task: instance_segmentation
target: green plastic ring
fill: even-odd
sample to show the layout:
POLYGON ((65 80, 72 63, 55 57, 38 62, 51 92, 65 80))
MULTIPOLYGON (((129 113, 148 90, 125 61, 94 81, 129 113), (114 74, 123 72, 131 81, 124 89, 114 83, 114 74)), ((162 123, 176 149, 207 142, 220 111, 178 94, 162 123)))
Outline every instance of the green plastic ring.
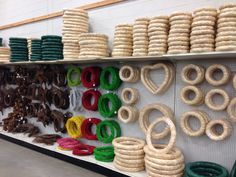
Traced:
POLYGON ((106 146, 104 147, 98 147, 94 149, 94 151, 95 159, 99 161, 108 162, 112 162, 114 158, 115 154, 114 153, 114 147, 112 146, 106 146))
POLYGON ((112 120, 110 121, 106 120, 101 122, 97 125, 96 132, 96 134, 99 141, 105 143, 110 143, 114 140, 113 139, 121 136, 121 129, 119 125, 116 121, 112 120), (110 130, 110 136, 107 132, 107 128, 111 129, 110 130))
POLYGON ((67 72, 67 76, 68 86, 69 86, 71 87, 80 85, 81 81, 81 69, 77 67, 70 67, 67 72), (74 80, 73 81, 72 76, 75 72, 76 76, 76 79, 74 80))
POLYGON ((115 128, 111 122, 106 122, 106 124, 102 124, 100 128, 100 132, 99 134, 100 138, 99 136, 101 142, 105 143, 109 143, 112 142, 113 138, 114 140, 115 134, 115 130, 116 132, 115 128), (110 135, 107 133, 107 129, 109 128, 110 130, 110 135))
POLYGON ((236 177, 236 160, 231 171, 230 176, 231 177, 236 177))
POLYGON ((211 168, 197 167, 196 169, 195 167, 193 171, 198 174, 200 175, 209 176, 217 176, 221 174, 221 172, 215 169, 211 168))
POLYGON ((228 177, 229 173, 228 172, 225 168, 218 164, 210 162, 194 162, 186 165, 185 170, 185 176, 188 177, 201 177, 205 176, 206 172, 209 176, 222 177, 228 177))
POLYGON ((114 160, 114 156, 113 158, 105 158, 101 156, 95 155, 95 159, 99 161, 106 162, 112 162, 114 160))
POLYGON ((110 93, 102 95, 99 99, 98 106, 98 110, 101 115, 105 118, 109 118, 114 117, 117 113, 122 104, 121 101, 117 95, 113 93, 110 93), (111 107, 110 109, 109 104, 111 101, 111 107))
POLYGON ((104 140, 103 142, 106 143, 111 143, 115 136, 116 137, 120 137, 121 135, 121 129, 119 125, 116 121, 110 121, 107 123, 111 124, 109 127, 111 132, 113 132, 114 136, 110 136, 107 132, 107 131, 106 127, 101 129, 101 133, 103 134, 101 134, 104 140))
POLYGON ((100 76, 100 84, 102 89, 109 90, 113 91, 114 90, 118 89, 122 82, 120 78, 119 77, 119 69, 114 67, 107 67, 103 69, 100 76), (111 83, 109 80, 110 76, 111 78, 111 83))
POLYGON ((94 150, 94 154, 107 157, 109 158, 114 157, 114 147, 112 146, 103 146, 101 147, 96 147, 94 150))

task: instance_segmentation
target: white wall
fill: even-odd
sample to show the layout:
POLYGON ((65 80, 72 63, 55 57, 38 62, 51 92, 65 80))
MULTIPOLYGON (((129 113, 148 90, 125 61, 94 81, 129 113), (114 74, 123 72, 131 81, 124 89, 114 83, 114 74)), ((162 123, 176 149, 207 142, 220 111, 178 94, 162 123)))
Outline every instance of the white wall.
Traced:
MULTIPOLYGON (((113 34, 114 26, 120 23, 132 23, 136 17, 165 15, 178 11, 190 11, 202 7, 218 7, 222 4, 230 2, 236 2, 236 0, 169 0, 165 1, 161 0, 129 0, 124 3, 89 11, 90 23, 92 32, 103 33, 109 35, 111 41, 113 34)), ((234 131, 233 136, 228 140, 221 142, 213 142, 206 137, 196 138, 190 138, 183 134, 178 126, 178 145, 183 151, 186 156, 186 162, 197 160, 205 160, 214 161, 223 165, 230 169, 234 160, 236 159, 236 150, 234 141, 236 140, 236 132, 234 131)), ((9 1, 0 0, 0 25, 6 24, 20 20, 61 10, 64 8, 73 7, 77 7, 88 3, 95 2, 95 0, 91 0, 87 1, 83 0, 30 0, 7 0, 9 1)), ((142 102, 137 105, 141 109, 145 104, 155 102, 162 102, 168 105, 175 110, 176 117, 178 120, 182 112, 193 108, 188 107, 181 102, 179 98, 179 91, 184 85, 180 80, 180 76, 181 68, 188 62, 182 62, 177 64, 176 85, 173 85, 165 95, 153 97, 140 83, 134 86, 139 88, 142 94, 141 98, 142 102)), ((62 18, 56 18, 49 20, 0 31, 0 36, 6 39, 11 36, 38 37, 47 34, 61 34, 62 18)), ((122 128, 125 135, 144 137, 137 123, 132 125, 122 125, 122 128)), ((225 112, 218 114, 208 110, 205 106, 200 108, 208 111, 212 119, 222 117, 228 117, 225 112)), ((229 65, 233 61, 225 63, 234 71, 236 71, 235 65, 229 65)), ((236 95, 229 89, 233 86, 229 86, 227 89, 232 97, 236 95)), ((206 66, 213 62, 207 61, 206 66)), ((97 114, 92 114, 88 116, 96 115, 97 114)))
MULTIPOLYGON (((7 0, 9 1, 0 0, 0 10, 1 8, 0 17, 0 25, 4 25, 22 20, 39 16, 48 14, 54 12, 60 11, 66 8, 72 8, 81 6, 89 3, 93 3, 98 0, 32 0, 7 0)), ((9 29, 0 31, 0 36, 4 38, 5 43, 7 43, 9 37, 15 36, 28 37, 39 37, 46 34, 56 34, 61 35, 61 30, 62 22, 61 18, 55 18, 53 19, 39 22, 23 26, 9 29)))
MULTIPOLYGON (((132 23, 136 17, 150 16, 154 16, 164 14, 166 15, 176 11, 191 11, 197 8, 204 7, 218 7, 222 4, 230 2, 236 2, 236 0, 166 0, 128 0, 123 3, 118 4, 110 6, 89 11, 90 23, 92 33, 93 32, 104 33, 109 35, 111 41, 113 34, 114 26, 120 23, 132 23)), ((41 15, 62 10, 65 8, 69 8, 78 7, 90 3, 98 1, 96 0, 27 0, 21 1, 23 0, 0 0, 0 25, 6 24, 29 18, 35 17, 41 15)), ((14 28, 4 30, 0 30, 0 36, 4 38, 6 42, 8 38, 13 36, 32 37, 39 37, 46 34, 56 34, 61 35, 62 19, 60 18, 55 18, 48 20, 34 23, 14 28)))

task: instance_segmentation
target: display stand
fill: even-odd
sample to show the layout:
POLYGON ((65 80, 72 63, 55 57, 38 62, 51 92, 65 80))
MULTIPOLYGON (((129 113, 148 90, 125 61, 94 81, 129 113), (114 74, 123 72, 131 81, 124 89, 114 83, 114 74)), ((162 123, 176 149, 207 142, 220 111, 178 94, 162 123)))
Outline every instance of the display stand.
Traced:
POLYGON ((144 56, 124 57, 115 57, 97 58, 79 59, 65 60, 45 61, 34 61, 14 62, 4 61, 0 59, 0 65, 25 65, 46 64, 90 64, 94 63, 96 64, 107 63, 119 62, 121 63, 134 62, 161 61, 179 61, 197 59, 201 60, 206 59, 231 59, 236 57, 236 51, 232 51, 234 52, 219 52, 199 53, 190 53, 186 54, 168 55, 168 54, 161 56, 150 56, 142 57, 144 56))
POLYGON ((11 142, 28 148, 47 155, 56 158, 73 164, 84 168, 104 175, 106 176, 119 177, 126 177, 130 176, 137 177, 141 177, 145 176, 145 172, 133 173, 123 172, 118 170, 114 167, 112 163, 107 163, 96 161, 93 155, 89 156, 77 156, 73 155, 71 151, 65 151, 57 150, 57 146, 56 144, 52 146, 48 146, 44 144, 37 144, 32 142, 34 138, 30 138, 25 135, 21 133, 17 134, 10 133, 3 131, 1 127, 0 130, 0 138, 11 142))
MULTIPOLYGON (((65 65, 74 64, 99 64, 103 63, 110 64, 118 63, 125 64, 129 63, 138 64, 143 64, 147 62, 153 63, 165 61, 171 61, 175 63, 182 62, 182 64, 193 62, 197 64, 204 65, 202 61, 207 60, 206 65, 214 63, 224 63, 221 61, 227 61, 226 64, 234 63, 234 59, 236 59, 236 52, 210 52, 212 53, 195 54, 189 53, 191 54, 170 55, 158 56, 136 57, 104 58, 82 59, 74 60, 48 61, 28 62, 21 62, 13 63, 0 61, 0 65, 4 66, 13 65, 26 65, 49 64, 67 64, 65 65)), ((52 146, 48 146, 40 144, 32 143, 33 138, 28 138, 27 135, 19 134, 15 134, 4 132, 1 127, 0 132, 0 138, 4 139, 9 141, 23 146, 37 151, 50 156, 63 160, 71 163, 107 176, 117 177, 124 176, 141 177, 146 176, 146 172, 133 173, 123 172, 118 170, 114 167, 112 163, 106 163, 100 162, 95 160, 93 156, 88 156, 84 157, 76 156, 72 155, 72 153, 67 151, 61 151, 56 149, 56 145, 52 146)), ((185 138, 181 131, 180 135, 181 143, 177 143, 177 145, 183 148, 184 144, 183 142, 192 144, 192 146, 197 145, 203 145, 207 139, 203 139, 201 143, 196 143, 195 140, 190 140, 189 138, 187 142, 185 138)), ((175 81, 176 82, 173 88, 173 94, 177 95, 182 84, 177 85, 176 83, 181 83, 180 79, 178 79, 179 75, 182 65, 180 65, 181 67, 176 67, 176 71, 177 75, 175 81)), ((176 98, 174 96, 174 106, 173 111, 174 109, 176 115, 179 118, 181 111, 185 110, 185 108, 179 109, 183 103, 176 101, 176 98)), ((173 98, 173 96, 171 94, 167 97, 160 98, 168 101, 169 98, 173 98)), ((186 153, 187 157, 191 152, 191 148, 189 148, 186 153)), ((217 148, 221 146, 215 146, 218 145, 214 142, 210 144, 217 148)), ((200 146, 205 149, 196 150, 198 153, 200 150, 204 150, 208 147, 200 146)), ((219 162, 224 159, 220 158, 220 160, 216 157, 219 162)), ((160 99, 156 102, 161 102, 160 99)), ((234 65, 232 69, 234 71, 234 65)), ((192 156, 188 161, 191 160, 192 156)), ((227 145, 225 142, 225 146, 227 145)), ((204 158, 208 158, 207 156, 204 158)), ((232 159, 229 160, 232 161, 232 159)), ((229 166, 229 164, 226 165, 229 166)))

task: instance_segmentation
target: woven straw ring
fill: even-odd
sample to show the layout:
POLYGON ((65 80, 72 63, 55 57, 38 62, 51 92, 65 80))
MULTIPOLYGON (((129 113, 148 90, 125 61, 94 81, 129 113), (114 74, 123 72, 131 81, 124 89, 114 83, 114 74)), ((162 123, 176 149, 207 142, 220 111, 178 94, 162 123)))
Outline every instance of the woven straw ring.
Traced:
MULTIPOLYGON (((169 153, 171 151, 175 144, 176 140, 176 129, 174 124, 170 118, 166 117, 162 117, 158 119, 150 125, 147 131, 147 135, 146 139, 148 147, 152 150, 157 153, 169 153), (163 122, 167 124, 170 129, 171 133, 170 138, 170 140, 167 145, 163 149, 159 149, 155 148, 153 144, 152 143, 152 136, 154 128, 156 125, 161 123, 162 122, 163 122)), ((160 138, 155 138, 158 139, 162 139, 160 138)))
POLYGON ((227 112, 231 121, 235 123, 236 123, 236 113, 235 109, 236 105, 236 97, 234 97, 230 102, 227 108, 227 112))
POLYGON ((205 76, 208 83, 214 86, 218 86, 223 85, 227 83, 229 81, 231 72, 230 71, 226 66, 219 64, 214 64, 207 68, 205 76), (214 75, 215 75, 217 71, 219 71, 223 74, 222 78, 218 80, 216 79, 215 79, 214 75))
MULTIPOLYGON (((148 145, 145 145, 144 148, 144 150, 146 157, 148 156, 153 158, 156 159, 171 160, 179 158, 182 156, 182 152, 177 147, 173 147, 171 151, 167 154, 154 153, 153 151, 149 149, 148 145)), ((161 149, 165 147, 167 145, 159 144, 155 144, 154 147, 157 148, 161 148, 161 149)), ((167 167, 164 167, 162 168, 166 168, 167 167)), ((176 165, 181 165, 179 164, 178 164, 176 165)), ((169 168, 167 166, 168 170, 169 168)), ((177 169, 175 168, 174 168, 172 169, 177 169)))
POLYGON ((121 80, 125 82, 135 83, 136 82, 140 79, 140 72, 138 68, 137 67, 125 65, 126 66, 122 66, 120 69, 119 74, 121 80))
POLYGON ((133 107, 129 106, 123 106, 119 109, 118 114, 118 119, 124 123, 134 122, 138 119, 139 115, 139 113, 138 109, 132 106, 133 107))
POLYGON ((190 65, 186 65, 182 70, 181 74, 182 80, 186 83, 191 85, 195 85, 199 84, 203 82, 205 78, 205 69, 201 66, 196 65, 192 64, 188 64, 190 65), (191 76, 194 73, 196 73, 196 77, 192 79, 191 76))
POLYGON ((236 91, 236 73, 233 78, 233 87, 236 91))
POLYGON ((228 95, 224 90, 220 89, 214 89, 210 90, 206 95, 205 100, 206 105, 211 109, 216 111, 220 111, 225 110, 228 105, 230 101, 230 97, 228 95), (217 95, 220 95, 224 100, 222 104, 217 104, 213 102, 213 97, 217 95))
MULTIPOLYGON (((147 130, 150 125, 149 118, 150 113, 156 110, 160 112, 161 112, 164 117, 168 117, 172 119, 173 122, 175 122, 174 114, 172 110, 167 106, 163 104, 159 103, 155 103, 147 105, 140 110, 139 119, 139 124, 142 130, 145 134, 147 134, 147 130)), ((163 138, 167 136, 169 134, 170 130, 167 126, 161 133, 153 133, 152 137, 155 138, 163 138)), ((157 117, 156 119, 158 119, 163 116, 159 116, 161 117, 157 117)))
POLYGON ((231 125, 227 120, 223 119, 219 119, 215 120, 212 120, 207 124, 206 131, 207 136, 211 139, 217 141, 223 140, 230 136, 232 132, 232 127, 231 125), (223 130, 224 131, 220 134, 217 132, 216 127, 218 125, 222 126, 223 130))
POLYGON ((197 105, 201 105, 204 101, 204 95, 202 91, 198 87, 194 86, 184 86, 186 87, 182 88, 181 93, 181 100, 185 103, 189 105, 195 106, 197 105), (194 97, 192 98, 190 97, 191 95, 192 92, 194 95, 194 97))
POLYGON ((136 103, 138 101, 139 97, 139 93, 137 89, 133 88, 124 88, 121 93, 121 98, 124 103, 128 105, 132 105, 136 103))
POLYGON ((198 111, 188 111, 183 114, 180 121, 180 125, 184 133, 190 136, 197 137, 197 136, 201 136, 205 133, 206 125, 208 122, 208 117, 205 113, 198 111), (197 119, 200 123, 200 128, 199 126, 198 130, 193 130, 189 124, 189 120, 192 116, 193 117, 197 119))
POLYGON ((145 87, 153 94, 163 94, 170 86, 174 78, 174 68, 172 64, 168 63, 158 63, 154 65, 146 65, 142 67, 141 72, 141 80, 145 87), (165 74, 163 81, 161 84, 156 85, 151 78, 150 73, 150 72, 154 70, 164 70, 165 74))
POLYGON ((125 149, 128 150, 138 150, 143 149, 143 148, 145 144, 145 142, 143 140, 135 138, 127 137, 121 137, 114 139, 112 143, 115 148, 125 149), (128 142, 130 143, 127 143, 128 142))

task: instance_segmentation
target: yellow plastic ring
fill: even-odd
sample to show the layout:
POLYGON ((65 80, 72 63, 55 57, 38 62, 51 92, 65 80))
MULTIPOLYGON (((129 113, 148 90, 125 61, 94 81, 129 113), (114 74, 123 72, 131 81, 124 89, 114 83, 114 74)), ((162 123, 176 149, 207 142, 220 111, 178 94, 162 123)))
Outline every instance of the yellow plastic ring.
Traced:
POLYGON ((82 137, 81 126, 85 118, 86 117, 80 116, 75 116, 71 117, 71 118, 67 120, 66 124, 66 128, 68 133, 70 137, 75 138, 75 139, 78 138, 82 137))

